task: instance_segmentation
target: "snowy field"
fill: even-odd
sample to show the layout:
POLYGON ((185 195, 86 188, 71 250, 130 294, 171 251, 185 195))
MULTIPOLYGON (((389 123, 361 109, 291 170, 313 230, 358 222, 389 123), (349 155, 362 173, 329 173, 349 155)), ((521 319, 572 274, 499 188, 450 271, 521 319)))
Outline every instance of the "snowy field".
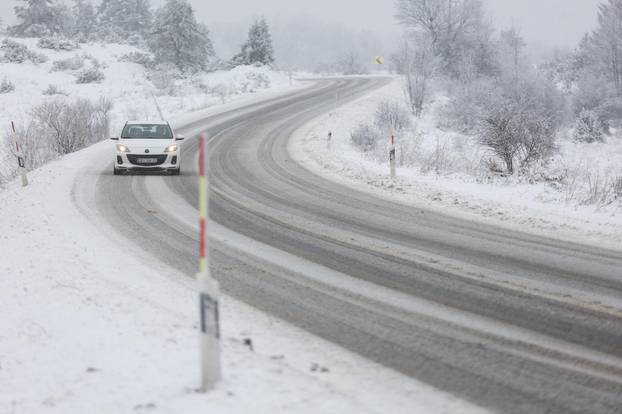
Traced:
POLYGON ((288 75, 264 67, 240 66, 232 70, 199 74, 187 79, 174 79, 166 72, 148 71, 143 65, 129 62, 127 56, 131 54, 144 54, 145 52, 132 46, 116 44, 81 44, 79 49, 68 51, 58 51, 37 47, 38 39, 16 38, 11 39, 28 47, 31 52, 46 55, 48 62, 36 64, 30 61, 12 63, 0 60, 0 82, 7 80, 15 85, 14 91, 0 94, 0 143, 0 176, 9 175, 15 169, 16 161, 9 151, 10 145, 8 138, 11 121, 22 128, 29 122, 33 108, 44 102, 57 99, 70 100, 80 98, 86 98, 95 101, 100 98, 108 98, 114 105, 111 114, 111 134, 117 136, 126 120, 160 119, 154 96, 166 118, 207 108, 269 89, 273 91, 290 87, 292 83, 288 75), (101 82, 82 84, 76 83, 76 74, 97 65, 106 77, 101 82), (54 65, 71 59, 83 62, 79 69, 54 70, 54 65), (53 95, 43 94, 52 85, 59 92, 53 95))
POLYGON ((580 202, 590 196, 590 184, 596 185, 614 177, 622 177, 622 138, 614 135, 604 143, 589 144, 572 142, 568 139, 560 139, 560 151, 546 173, 564 171, 571 182, 559 189, 546 182, 530 183, 528 179, 489 177, 481 163, 488 153, 471 137, 446 131, 439 127, 438 106, 443 105, 443 99, 437 99, 414 124, 405 137, 397 137, 397 179, 393 182, 389 177, 388 140, 372 152, 365 153, 351 144, 351 134, 360 124, 370 122, 379 104, 385 100, 404 100, 400 81, 396 78, 390 85, 333 113, 322 117, 299 131, 290 144, 290 150, 295 158, 309 169, 328 178, 389 199, 415 206, 489 222, 520 230, 540 233, 552 237, 619 249, 622 244, 622 198, 606 206, 580 202), (330 144, 327 139, 328 130, 334 132, 330 144))

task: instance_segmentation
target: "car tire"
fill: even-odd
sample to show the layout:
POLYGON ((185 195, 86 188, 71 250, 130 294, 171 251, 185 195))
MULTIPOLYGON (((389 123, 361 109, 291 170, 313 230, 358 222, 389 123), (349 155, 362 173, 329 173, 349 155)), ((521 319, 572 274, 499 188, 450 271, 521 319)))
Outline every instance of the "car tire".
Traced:
POLYGON ((171 171, 171 175, 175 176, 179 176, 180 174, 180 168, 176 169, 171 171))
POLYGON ((113 167, 113 174, 116 175, 122 175, 122 171, 119 169, 113 167))

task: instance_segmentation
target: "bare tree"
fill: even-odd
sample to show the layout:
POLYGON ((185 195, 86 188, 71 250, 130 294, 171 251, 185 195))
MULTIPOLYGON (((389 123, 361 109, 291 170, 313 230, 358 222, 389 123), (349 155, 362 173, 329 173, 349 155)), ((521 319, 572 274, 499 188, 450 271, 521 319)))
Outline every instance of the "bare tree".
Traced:
POLYGON ((431 44, 427 36, 418 36, 413 39, 405 39, 404 43, 398 53, 394 58, 398 72, 403 76, 403 89, 412 113, 417 116, 421 115, 426 100, 428 96, 428 83, 437 70, 439 63, 433 52, 431 44))
POLYGON ((448 71, 454 70, 459 66, 459 62, 462 57, 464 49, 476 44, 481 39, 479 34, 486 26, 483 17, 483 9, 481 0, 397 0, 397 12, 396 17, 405 27, 411 31, 428 34, 434 54, 443 58, 445 66, 448 71))

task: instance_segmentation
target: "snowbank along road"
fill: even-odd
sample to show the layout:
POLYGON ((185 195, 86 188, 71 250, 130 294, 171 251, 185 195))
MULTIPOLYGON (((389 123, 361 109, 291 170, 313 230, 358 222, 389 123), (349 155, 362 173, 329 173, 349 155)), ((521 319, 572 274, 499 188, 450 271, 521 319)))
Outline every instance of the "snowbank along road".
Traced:
POLYGON ((184 145, 182 177, 140 176, 113 177, 111 164, 104 169, 94 184, 94 214, 105 216, 116 230, 155 257, 193 276, 196 271, 196 134, 207 128, 210 133, 209 173, 211 182, 211 269, 226 293, 383 364, 489 409, 515 413, 622 413, 622 253, 558 241, 474 223, 382 200, 320 178, 291 160, 287 140, 300 127, 333 108, 337 90, 341 105, 387 84, 384 78, 348 78, 312 81, 309 88, 176 127, 190 138, 184 145))

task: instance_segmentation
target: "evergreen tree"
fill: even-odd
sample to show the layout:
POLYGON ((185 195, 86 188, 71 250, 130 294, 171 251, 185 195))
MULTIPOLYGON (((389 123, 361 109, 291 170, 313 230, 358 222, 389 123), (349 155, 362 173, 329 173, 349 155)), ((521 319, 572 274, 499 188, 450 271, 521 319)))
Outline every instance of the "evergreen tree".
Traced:
POLYGON ((14 8, 19 23, 9 28, 10 33, 17 36, 26 36, 39 37, 53 35, 65 34, 70 22, 70 16, 68 8, 62 4, 57 4, 52 0, 18 0, 23 4, 14 8))
POLYGON ((97 21, 95 9, 89 0, 74 0, 73 12, 74 16, 74 22, 72 34, 80 40, 87 41, 95 32, 97 25, 97 21))
POLYGON ((151 31, 152 18, 152 14, 149 0, 103 0, 100 5, 97 13, 101 29, 101 35, 111 40, 122 41, 127 42, 131 36, 140 35, 144 40, 151 31))
POLYGON ((168 0, 156 13, 150 45, 157 63, 171 63, 184 72, 204 70, 208 68, 209 59, 215 55, 207 27, 197 22, 194 10, 187 0, 168 0))
POLYGON ((254 64, 271 65, 275 61, 271 35, 268 24, 264 17, 254 22, 249 30, 248 39, 246 43, 242 47, 242 51, 231 60, 234 65, 250 65, 254 64))

